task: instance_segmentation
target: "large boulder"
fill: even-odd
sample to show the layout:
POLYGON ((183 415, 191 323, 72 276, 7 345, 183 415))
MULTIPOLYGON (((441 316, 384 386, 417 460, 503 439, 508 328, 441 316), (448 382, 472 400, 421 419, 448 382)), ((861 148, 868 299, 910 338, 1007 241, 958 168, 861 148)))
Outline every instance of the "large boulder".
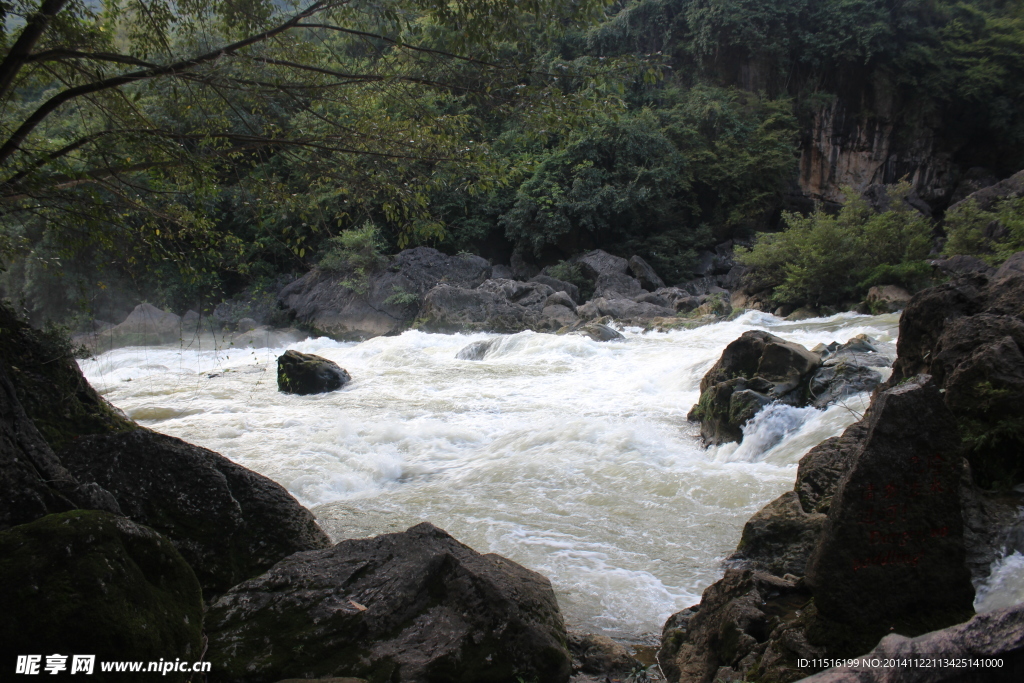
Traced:
POLYGON ((675 309, 668 306, 644 300, 650 294, 640 294, 634 299, 617 296, 611 298, 601 297, 596 297, 579 307, 577 313, 582 320, 591 320, 604 317, 609 317, 624 324, 635 324, 642 325, 656 318, 675 315, 675 309))
POLYGON ((73 356, 71 346, 57 334, 36 330, 17 317, 7 306, 0 304, 0 364, 6 364, 8 377, 13 386, 17 400, 46 443, 57 453, 79 435, 110 433, 134 428, 134 424, 120 411, 112 406, 89 385, 73 356))
POLYGON ((475 288, 491 276, 492 268, 486 260, 474 255, 449 256, 429 247, 416 247, 399 253, 380 269, 362 276, 347 272, 336 273, 314 270, 285 287, 278 296, 279 304, 296 323, 315 332, 336 338, 357 340, 377 336, 397 333, 407 328, 416 317, 424 295, 441 282, 458 287, 475 288))
POLYGON ((767 332, 755 330, 746 332, 727 346, 719 360, 703 377, 700 384, 701 394, 699 401, 690 412, 688 419, 701 422, 701 434, 706 444, 715 444, 742 440, 742 426, 769 402, 778 401, 793 405, 805 405, 808 397, 808 381, 823 363, 820 357, 798 344, 786 341, 767 332))
POLYGON ((939 286, 922 291, 915 296, 901 318, 897 360, 886 386, 894 386, 918 373, 930 373, 942 388, 945 401, 953 412, 967 447, 967 455, 976 482, 986 488, 999 487, 1006 488, 1024 482, 1024 432, 1020 427, 1024 419, 1024 258, 1023 252, 1010 257, 991 277, 981 273, 965 274, 939 286))
POLYGON ((595 291, 594 298, 619 299, 631 299, 642 294, 643 289, 637 280, 625 274, 617 273, 604 273, 595 280, 595 291))
POLYGON ((347 371, 328 359, 315 355, 288 350, 278 358, 277 382, 279 391, 292 394, 307 395, 331 392, 339 389, 352 380, 347 371))
POLYGON ((826 518, 822 513, 805 511, 801 505, 799 495, 794 491, 789 491, 762 509, 746 522, 736 552, 729 558, 731 562, 742 562, 744 566, 761 570, 779 576, 791 575, 804 576, 808 558, 817 543, 826 518))
POLYGON ((936 384, 927 376, 919 376, 879 395, 866 416, 867 435, 834 493, 822 535, 808 562, 806 581, 813 593, 818 615, 808 632, 813 640, 839 655, 854 655, 870 647, 891 630, 912 636, 963 621, 973 614, 974 591, 965 561, 962 514, 959 494, 962 465, 959 434, 936 384))
POLYGON ((827 439, 808 451, 800 460, 794 490, 799 496, 802 508, 807 512, 828 512, 831 502, 842 476, 848 471, 867 434, 867 424, 861 420, 852 424, 839 436, 827 439))
MULTIPOLYGON (((169 541, 150 529, 106 512, 77 510, 50 516, 0 532, 0 637, 0 659, 10 676, 17 656, 34 654, 46 656, 55 653, 66 655, 95 655, 97 661, 137 660, 148 661, 198 661, 202 655, 202 630, 203 608, 200 587, 190 567, 169 541)), ((171 672, 160 680, 185 681, 191 674, 171 672)), ((108 680, 96 664, 96 680, 108 680)), ((67 658, 65 675, 74 673, 67 658)))
POLYGON ((490 279, 473 289, 439 285, 426 294, 419 318, 420 329, 439 332, 482 331, 513 333, 528 329, 539 331, 555 331, 578 320, 569 298, 551 300, 556 291, 542 282, 490 279))
POLYGON ((436 681, 464 682, 533 680, 543 683, 565 683, 571 674, 566 634, 551 585, 544 577, 496 555, 481 555, 427 522, 403 532, 341 542, 330 549, 294 554, 262 576, 236 586, 211 607, 206 620, 211 660, 217 662, 220 680, 270 683, 287 678, 317 678, 352 676, 397 683, 436 681))
POLYGON ((906 308, 912 297, 908 291, 896 285, 872 286, 866 295, 865 304, 865 311, 876 314, 900 311, 906 308))
POLYGON ((798 582, 750 570, 728 569, 723 578, 705 590, 698 605, 668 618, 663 633, 658 662, 669 683, 711 683, 715 681, 748 680, 746 674, 763 662, 758 670, 763 680, 795 681, 793 662, 798 658, 816 658, 824 655, 824 651, 809 644, 799 628, 805 619, 800 610, 811 600, 810 594, 798 582))
POLYGON ((577 257, 573 260, 580 265, 582 273, 588 278, 595 282, 603 275, 610 274, 626 275, 629 268, 629 262, 624 258, 612 255, 602 250, 597 249, 577 257))
POLYGON ((80 482, 92 482, 112 494, 123 514, 166 535, 196 572, 208 600, 238 583, 257 575, 292 553, 329 546, 329 539, 317 525, 311 513, 303 507, 280 485, 211 451, 143 428, 108 436, 86 436, 75 441, 61 456, 65 465, 80 482))
MULTIPOLYGON (((535 282, 549 286, 556 292, 562 292, 566 293, 574 304, 581 304, 579 288, 576 285, 550 276, 542 273, 530 279, 531 282, 535 282)), ((499 278, 499 275, 494 275, 495 280, 499 278)))
POLYGON ((650 265, 638 255, 633 255, 628 262, 629 270, 645 290, 652 292, 665 287, 665 282, 661 279, 650 265))

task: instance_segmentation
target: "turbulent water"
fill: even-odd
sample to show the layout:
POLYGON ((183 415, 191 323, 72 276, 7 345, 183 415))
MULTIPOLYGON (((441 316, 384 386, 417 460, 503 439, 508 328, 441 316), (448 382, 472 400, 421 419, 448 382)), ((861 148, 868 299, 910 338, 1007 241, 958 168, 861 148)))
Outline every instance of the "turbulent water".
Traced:
POLYGON ((722 560, 734 549, 744 522, 759 508, 793 486, 798 460, 809 448, 858 419, 868 400, 862 395, 825 411, 779 407, 764 411, 748 425, 744 443, 705 450, 685 416, 698 397, 698 383, 726 345, 748 329, 764 329, 808 347, 867 333, 893 355, 898 316, 840 316, 791 324, 764 313, 749 312, 734 321, 692 330, 645 334, 627 330, 625 342, 597 343, 583 337, 525 333, 503 337, 482 361, 458 360, 455 354, 469 343, 495 335, 437 335, 413 331, 357 344, 310 338, 287 347, 333 359, 352 374, 352 383, 336 393, 304 397, 281 394, 276 389, 276 359, 284 348, 213 348, 212 341, 183 346, 119 349, 81 363, 89 380, 113 403, 144 425, 212 449, 279 482, 312 511, 335 540, 401 530, 428 519, 478 551, 502 554, 551 578, 568 625, 629 640, 659 631, 667 616, 698 601, 701 591, 720 576, 722 560))

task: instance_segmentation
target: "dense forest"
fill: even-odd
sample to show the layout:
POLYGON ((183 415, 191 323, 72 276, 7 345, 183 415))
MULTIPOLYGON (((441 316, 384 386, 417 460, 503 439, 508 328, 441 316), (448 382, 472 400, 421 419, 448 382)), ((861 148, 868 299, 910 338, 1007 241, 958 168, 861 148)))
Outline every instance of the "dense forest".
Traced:
POLYGON ((895 282, 912 288, 924 277, 923 259, 942 250, 994 259, 1024 245, 1024 208, 1018 203, 944 213, 977 179, 1002 179, 1024 167, 1024 4, 1018 0, 668 0, 500 3, 484 1, 386 0, 300 4, 246 0, 206 3, 158 0, 20 0, 2 5, 4 62, 0 65, 2 197, 0 248, 2 292, 38 320, 111 316, 142 299, 180 312, 244 292, 260 294, 359 243, 385 254, 422 243, 449 253, 471 252, 502 264, 514 257, 548 267, 593 247, 646 259, 668 284, 687 280, 699 251, 729 240, 754 248, 741 257, 788 302, 841 300, 872 284, 895 282), (858 197, 880 185, 890 185, 885 212, 858 197), (1007 227, 994 241, 983 228, 997 218, 1007 227), (857 261, 828 261, 837 252, 857 261), (860 247, 883 243, 870 255, 860 247))

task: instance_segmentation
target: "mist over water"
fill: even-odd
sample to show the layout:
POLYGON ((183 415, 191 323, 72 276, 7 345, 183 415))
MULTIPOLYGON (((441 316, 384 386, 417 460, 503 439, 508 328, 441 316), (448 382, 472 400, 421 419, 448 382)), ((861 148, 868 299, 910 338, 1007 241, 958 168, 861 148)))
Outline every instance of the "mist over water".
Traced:
POLYGON ((720 562, 734 550, 744 522, 765 504, 793 486, 797 462, 808 449, 857 420, 867 404, 866 394, 824 411, 776 406, 761 413, 747 427, 744 442, 704 450, 686 415, 698 397, 699 381, 728 344, 748 329, 764 329, 808 347, 867 333, 892 357, 899 316, 842 315, 790 324, 765 313, 749 312, 733 321, 692 330, 645 334, 627 329, 625 342, 597 343, 585 337, 524 333, 503 337, 480 362, 455 359, 465 345, 497 335, 438 335, 413 331, 356 344, 313 338, 286 347, 330 358, 350 372, 354 381, 339 392, 304 397, 281 394, 276 389, 276 359, 285 348, 214 348, 212 340, 196 340, 191 346, 123 348, 80 363, 90 382, 113 403, 144 425, 216 451, 280 483, 312 510, 334 540, 401 530, 426 519, 477 550, 502 554, 551 578, 568 626, 632 640, 660 631, 666 616, 699 601, 701 591, 720 576, 720 562))

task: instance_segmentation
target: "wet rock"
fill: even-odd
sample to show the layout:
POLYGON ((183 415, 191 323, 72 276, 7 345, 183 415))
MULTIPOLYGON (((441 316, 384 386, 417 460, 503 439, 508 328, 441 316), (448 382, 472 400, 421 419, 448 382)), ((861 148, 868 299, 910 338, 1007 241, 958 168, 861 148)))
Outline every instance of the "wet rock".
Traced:
MULTIPOLYGON (((98 662, 134 658, 147 661, 174 660, 196 661, 200 659, 203 610, 200 587, 190 567, 167 539, 150 529, 106 512, 77 510, 53 515, 0 532, 0 613, 0 655, 12 672, 17 655, 58 653, 68 656, 66 675, 71 672, 71 654, 96 654, 95 678, 103 679, 98 662)), ((161 680, 185 681, 188 674, 170 673, 161 680)))
POLYGON ((911 638, 897 634, 886 635, 870 652, 856 658, 860 661, 869 660, 933 660, 938 656, 952 660, 961 658, 980 659, 1002 659, 1000 667, 943 667, 929 666, 896 668, 846 667, 829 669, 805 679, 805 683, 919 683, 962 682, 1010 683, 1021 680, 1024 675, 1024 604, 1013 607, 977 615, 967 622, 911 638))
POLYGON ((408 327, 416 317, 425 294, 443 281, 450 286, 473 289, 491 277, 492 269, 487 260, 471 255, 449 256, 427 246, 402 251, 373 272, 361 276, 354 272, 334 273, 314 270, 285 287, 278 296, 279 304, 296 324, 332 338, 358 340, 400 332, 408 327))
MULTIPOLYGON (((794 310, 783 316, 787 321, 801 321, 816 318, 821 316, 821 313, 816 309, 812 307, 802 307, 794 310)), ((777 316, 780 311, 776 311, 777 316)))
MULTIPOLYGON (((530 279, 530 281, 546 285, 551 288, 556 292, 562 292, 566 293, 574 305, 580 303, 580 294, 577 286, 542 273, 530 279)), ((499 276, 494 275, 495 279, 499 276)))
POLYGON ((576 258, 575 262, 579 264, 584 275, 595 282, 603 275, 610 274, 626 275, 629 267, 629 262, 624 258, 612 255, 602 250, 598 249, 586 253, 576 258))
POLYGON ((625 336, 615 330, 608 325, 600 322, 595 321, 587 323, 581 322, 568 331, 571 333, 586 336, 597 342, 618 341, 625 340, 625 336))
POLYGON ((605 636, 568 631, 568 648, 572 658, 573 673, 602 677, 626 678, 635 670, 642 667, 641 663, 631 656, 625 647, 605 636))
POLYGON ((869 647, 892 628, 902 634, 915 635, 964 620, 973 613, 974 591, 966 565, 959 492, 962 465, 955 423, 931 377, 921 376, 878 395, 866 418, 868 435, 834 494, 822 535, 810 558, 805 580, 813 593, 818 614, 809 631, 812 642, 827 646, 831 653, 853 655, 869 647))
POLYGON ((639 282, 643 289, 650 292, 654 292, 665 287, 664 281, 659 277, 651 266, 639 256, 635 255, 629 259, 628 264, 629 270, 632 274, 639 282))
POLYGON ((758 410, 769 402, 777 400, 793 405, 805 405, 808 397, 808 381, 822 364, 820 357, 801 346, 762 331, 749 331, 727 346, 719 360, 702 378, 700 399, 690 412, 688 419, 701 422, 701 433, 706 443, 716 444, 742 440, 742 427, 758 410))
POLYGON ((292 553, 326 547, 330 542, 309 511, 302 507, 282 486, 211 451, 147 429, 138 429, 124 434, 81 437, 60 456, 68 469, 81 482, 93 482, 113 495, 122 513, 136 522, 150 526, 168 538, 196 572, 208 600, 240 582, 257 575, 292 553))
POLYGON ((794 491, 799 495, 802 508, 807 512, 827 512, 840 480, 850 467, 867 434, 867 424, 862 420, 851 424, 840 436, 827 439, 810 450, 800 459, 794 491))
POLYGON ((278 358, 277 380, 279 392, 306 395, 330 392, 341 388, 351 380, 349 373, 332 361, 315 355, 289 350, 278 358))
POLYGON ((808 644, 793 625, 801 623, 801 610, 812 597, 797 583, 756 571, 729 569, 723 578, 705 590, 699 605, 669 619, 664 630, 658 660, 668 682, 706 682, 722 680, 744 680, 769 648, 778 654, 771 672, 760 670, 761 675, 772 675, 766 680, 796 680, 791 662, 798 657, 822 656, 823 651, 808 644))
POLYGON ((833 404, 842 402, 847 397, 872 390, 881 383, 882 377, 880 373, 868 367, 857 365, 851 362, 840 362, 820 368, 813 376, 809 384, 809 392, 812 398, 811 405, 819 409, 823 409, 833 404))
POLYGON ((543 683, 566 683, 570 674, 570 657, 566 647, 567 637, 550 583, 542 576, 496 555, 481 555, 430 524, 422 523, 405 532, 340 542, 331 549, 294 554, 262 576, 235 587, 211 607, 204 624, 210 640, 210 659, 219 663, 219 675, 223 681, 272 682, 282 679, 351 676, 390 681, 515 681, 517 676, 543 683))
POLYGON ((766 506, 746 522, 736 552, 728 559, 732 562, 742 562, 743 566, 761 570, 779 576, 790 574, 802 577, 806 570, 807 560, 817 542, 827 515, 814 512, 805 512, 795 491, 789 491, 766 506))
POLYGON ((457 353, 456 358, 462 360, 480 360, 484 359, 488 351, 492 349, 498 340, 497 338, 492 338, 471 343, 462 349, 457 353))

